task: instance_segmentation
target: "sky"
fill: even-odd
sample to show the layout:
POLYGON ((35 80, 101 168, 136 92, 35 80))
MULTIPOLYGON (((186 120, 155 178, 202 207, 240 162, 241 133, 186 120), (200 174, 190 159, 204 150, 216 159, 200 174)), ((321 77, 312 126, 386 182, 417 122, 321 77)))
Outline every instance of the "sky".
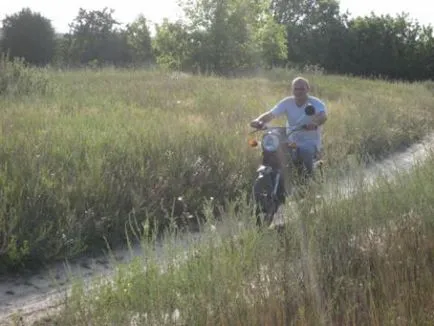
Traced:
MULTIPOLYGON (((106 7, 115 9, 113 17, 124 24, 132 22, 141 13, 152 23, 160 23, 166 16, 171 22, 182 16, 182 11, 177 4, 177 0, 77 0, 66 0, 65 2, 50 0, 16 0, 10 1, 2 0, 2 4, 0 7, 0 19, 19 11, 24 7, 28 7, 33 11, 38 12, 52 21, 53 26, 58 33, 64 33, 69 31, 68 23, 71 23, 76 16, 80 7, 89 10, 100 10, 106 7)), ((377 14, 389 14, 394 15, 401 12, 408 12, 411 18, 415 19, 425 25, 432 24, 434 27, 434 17, 431 10, 427 8, 427 4, 428 0, 340 0, 341 12, 348 10, 352 16, 366 15, 373 11, 377 14)))

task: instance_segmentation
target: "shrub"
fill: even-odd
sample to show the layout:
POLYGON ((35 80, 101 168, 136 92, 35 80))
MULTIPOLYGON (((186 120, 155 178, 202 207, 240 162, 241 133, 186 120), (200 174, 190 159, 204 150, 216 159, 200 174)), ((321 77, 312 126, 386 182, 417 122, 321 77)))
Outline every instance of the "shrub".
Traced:
POLYGON ((1 54, 0 59, 0 96, 6 96, 4 95, 15 96, 37 94, 45 94, 49 91, 50 85, 48 75, 43 69, 32 67, 26 65, 23 58, 15 58, 11 60, 8 55, 1 54))

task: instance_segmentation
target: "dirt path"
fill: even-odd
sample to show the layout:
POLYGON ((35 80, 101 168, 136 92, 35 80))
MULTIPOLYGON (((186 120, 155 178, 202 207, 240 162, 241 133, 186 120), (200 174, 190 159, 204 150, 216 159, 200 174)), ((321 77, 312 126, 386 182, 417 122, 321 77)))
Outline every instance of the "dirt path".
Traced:
MULTIPOLYGON (((67 293, 72 276, 79 277, 88 282, 95 276, 105 276, 110 277, 115 271, 115 265, 107 256, 98 258, 84 257, 68 264, 64 263, 57 263, 38 273, 24 277, 0 277, 0 325, 10 325, 15 313, 19 313, 22 319, 21 325, 28 325, 33 321, 43 317, 61 307, 67 293)), ((390 177, 395 170, 404 171, 409 169, 417 162, 426 158, 430 149, 434 149, 434 134, 430 134, 421 142, 412 146, 404 152, 398 153, 385 160, 372 165, 363 171, 364 181, 370 183, 374 182, 381 175, 390 177)), ((138 256, 144 254, 139 246, 132 249, 132 253, 126 248, 114 251, 114 257, 117 262, 125 263, 138 256)), ((187 249, 190 244, 200 240, 201 236, 196 232, 185 236, 177 242, 177 246, 187 249)), ((340 186, 340 190, 350 195, 355 186, 344 180, 340 186)), ((159 259, 164 260, 164 254, 161 247, 156 248, 159 259)))
MULTIPOLYGON (((18 325, 31 325, 32 322, 47 316, 62 306, 69 291, 74 278, 79 278, 89 285, 94 277, 103 277, 109 280, 116 272, 116 265, 128 263, 133 259, 144 255, 141 245, 130 248, 121 248, 113 251, 112 256, 106 255, 98 257, 83 257, 70 262, 59 262, 37 273, 27 276, 11 277, 0 277, 0 326, 11 325, 16 313, 24 324, 18 325)), ((198 241, 205 236, 198 233, 187 233, 179 237, 176 241, 176 248, 186 250, 193 243, 198 241)), ((155 254, 163 267, 167 258, 167 253, 162 242, 155 249, 155 254)))

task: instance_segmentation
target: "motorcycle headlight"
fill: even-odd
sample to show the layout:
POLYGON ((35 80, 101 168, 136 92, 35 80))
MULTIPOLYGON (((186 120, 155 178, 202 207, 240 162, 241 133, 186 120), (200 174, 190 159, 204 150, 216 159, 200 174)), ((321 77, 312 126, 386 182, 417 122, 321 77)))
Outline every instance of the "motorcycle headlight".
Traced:
POLYGON ((277 150, 279 145, 279 137, 273 134, 268 134, 263 137, 262 144, 263 149, 267 150, 265 151, 270 151, 272 152, 277 150))

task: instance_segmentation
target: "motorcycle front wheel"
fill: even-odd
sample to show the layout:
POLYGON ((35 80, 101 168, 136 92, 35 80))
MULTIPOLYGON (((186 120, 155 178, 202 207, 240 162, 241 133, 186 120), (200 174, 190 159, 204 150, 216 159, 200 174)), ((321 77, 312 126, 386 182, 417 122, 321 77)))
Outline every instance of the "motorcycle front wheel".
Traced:
POLYGON ((278 206, 277 202, 272 193, 274 188, 273 181, 271 175, 262 175, 257 178, 253 186, 253 197, 255 205, 256 224, 260 227, 264 225, 268 227, 272 223, 275 212, 276 213, 278 206))

